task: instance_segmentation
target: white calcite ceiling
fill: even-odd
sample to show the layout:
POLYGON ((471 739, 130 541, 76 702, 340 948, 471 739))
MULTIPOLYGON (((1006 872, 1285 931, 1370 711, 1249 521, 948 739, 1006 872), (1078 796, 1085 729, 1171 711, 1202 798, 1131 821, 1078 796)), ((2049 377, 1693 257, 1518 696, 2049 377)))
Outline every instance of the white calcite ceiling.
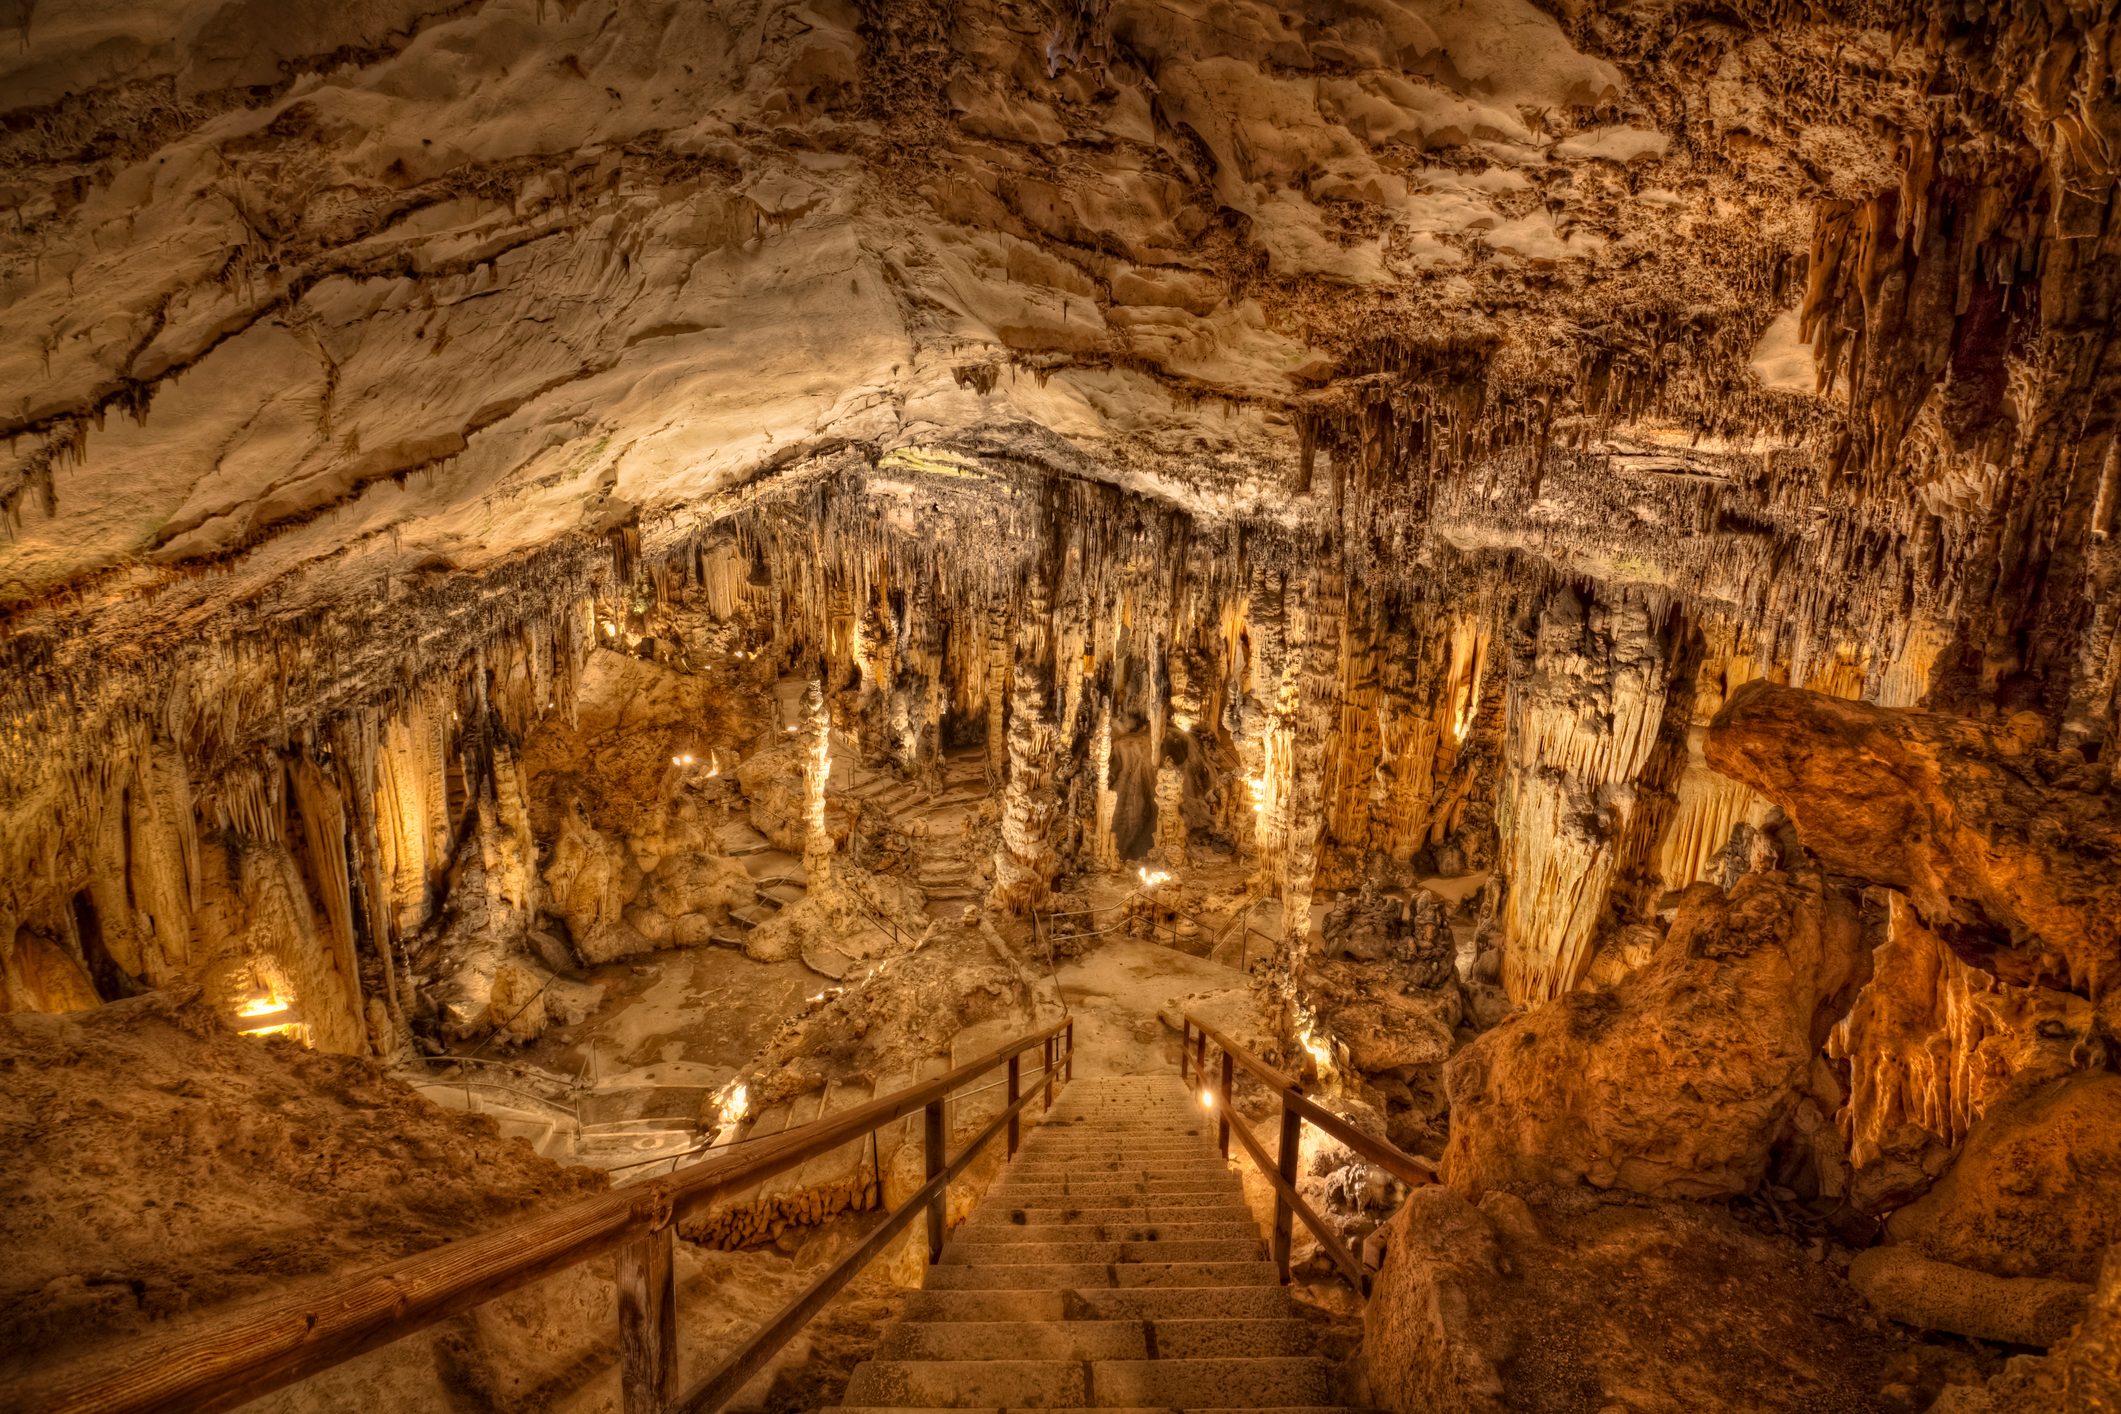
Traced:
POLYGON ((10 0, 0 12, 0 538, 9 811, 44 810, 56 728, 141 717, 219 761, 410 680, 582 590, 590 565, 667 548, 747 497, 847 464, 1103 478, 1213 517, 1301 518, 1315 463, 1369 478, 1352 516, 1394 517, 1456 550, 1533 554, 1571 571, 1755 604, 1792 553, 1830 572, 1789 592, 1846 607, 1889 553, 1849 559, 1848 545, 1918 540, 1926 516, 1986 513, 1999 502, 1992 447, 1850 497, 1814 475, 1848 402, 1818 395, 1809 338, 1848 353, 1837 286, 1813 291, 1828 318, 1800 331, 1794 315, 1826 211, 1852 211, 1905 181, 1939 65, 1992 62, 2018 107, 1963 105, 2012 134, 1951 152, 2034 150, 2098 81, 2085 44, 2028 90, 2006 84, 2061 21, 2012 21, 2011 46, 1935 31, 1913 15, 1701 17, 1671 6, 1356 0, 1284 8, 1245 0, 924 0, 887 4, 657 0, 10 0), (1443 466, 1457 478, 1433 500, 1415 485, 1443 466))
MULTIPOLYGON (((61 588, 132 592, 211 561, 227 598, 295 590, 287 575, 329 567, 312 592, 334 596, 417 569, 477 569, 577 530, 659 518, 836 447, 876 453, 980 435, 1185 488, 1270 496, 1298 450, 1290 416, 1334 382, 1359 324, 1374 338, 1498 338, 1540 352, 1517 326, 1612 279, 1620 294, 1721 303, 1701 243, 1801 242, 1806 212, 1765 198, 1721 216, 1734 184, 1673 150, 1612 63, 1576 52, 1555 21, 1528 4, 1343 4, 1299 20, 1265 4, 1111 4, 1070 24, 1039 6, 890 7, 892 54, 853 5, 400 2, 395 4, 72 4, 29 13, 0 67, 9 110, 0 363, 15 532, 0 553, 6 600, 17 606, 61 588)), ((1724 103, 1746 107, 1743 57, 1724 103)))

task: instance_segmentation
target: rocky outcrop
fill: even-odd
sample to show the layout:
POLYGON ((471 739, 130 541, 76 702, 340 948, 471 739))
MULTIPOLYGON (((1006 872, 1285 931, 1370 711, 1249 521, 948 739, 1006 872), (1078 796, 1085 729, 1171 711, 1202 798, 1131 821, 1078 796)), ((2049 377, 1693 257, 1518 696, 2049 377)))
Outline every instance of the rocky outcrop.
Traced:
POLYGON ((2007 1277, 2051 1277, 2089 1283, 2107 1246, 2121 1241, 2121 1075, 2099 1071, 2023 1086, 1995 1105, 1973 1126, 1950 1169, 1920 1199, 1894 1212, 1887 1225, 1888 1237, 1927 1256, 2007 1277))
POLYGON ((1373 1402, 1394 1414, 1550 1414, 1621 1407, 1639 1414, 1752 1414, 1825 1408, 1891 1409, 1907 1346, 1877 1323, 1825 1269, 1709 1207, 1684 1203, 1603 1201, 1590 1195, 1543 1196, 1530 1203, 1498 1192, 1476 1207, 1452 1187, 1417 1188, 1381 1234, 1387 1252, 1364 1314, 1363 1364, 1373 1402))
POLYGON ((1461 1051, 1447 1067, 1452 1129, 1443 1174, 1451 1185, 1474 1195, 1491 1189, 1581 1182, 1658 1196, 1709 1197, 1749 1192, 1765 1175, 1772 1149, 1805 1093, 1828 1001, 1851 985, 1860 961, 1860 934, 1852 908, 1815 875, 1777 874, 1747 875, 1728 896, 1711 884, 1688 890, 1668 934, 1647 963, 1608 989, 1578 991, 1505 1020, 1461 1051))
MULTIPOLYGON (((495 1227, 605 1188, 604 1174, 547 1162, 519 1141, 503 1141, 490 1120, 438 1108, 363 1059, 317 1053, 286 1040, 229 1035, 212 1004, 193 993, 154 992, 88 1014, 0 1018, 0 1189, 0 1240, 10 1257, 0 1275, 0 1381, 13 1393, 28 1366, 65 1358, 333 1273, 349 1273, 495 1227)), ((416 1344, 427 1386, 435 1376, 423 1344, 416 1344)))
POLYGON ((603 962, 653 947, 625 918, 629 903, 641 885, 641 873, 623 846, 596 831, 577 809, 564 818, 544 870, 544 878, 553 911, 564 921, 577 954, 586 962, 603 962))
POLYGON ((1852 1196, 1857 1205, 1872 1212, 1894 1209, 1922 1191, 1949 1163, 1958 1146, 1992 1104, 2015 1088, 2061 1077, 2096 1062, 2104 1051, 2091 1002, 2072 994, 2041 987, 2017 987, 1963 961, 1919 921, 1905 897, 1894 892, 1887 897, 1886 940, 1874 950, 1870 978, 1828 1040, 1827 1055, 1848 1065, 1849 1096, 1838 1117, 1854 1170, 1852 1196))
POLYGON ((2121 981, 2121 796, 2080 755, 2032 750, 2008 730, 1954 716, 1885 709, 1767 683, 1751 683, 1737 691, 1712 723, 1705 753, 1715 768, 1759 791, 1787 811, 1807 849, 1828 869, 1905 890, 1923 920, 1968 961, 2016 985, 2043 985, 2097 997, 2121 981))

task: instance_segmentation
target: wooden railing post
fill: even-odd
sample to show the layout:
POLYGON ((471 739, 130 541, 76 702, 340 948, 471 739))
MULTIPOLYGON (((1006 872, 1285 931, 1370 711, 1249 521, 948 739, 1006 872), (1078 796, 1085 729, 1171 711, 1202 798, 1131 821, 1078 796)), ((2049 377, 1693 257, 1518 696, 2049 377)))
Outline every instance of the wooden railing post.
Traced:
MULTIPOLYGON (((946 1141, 943 1102, 939 1099, 928 1102, 924 1110, 925 1177, 932 1179, 944 1170, 946 1141)), ((947 1202, 947 1186, 936 1194, 927 1211, 926 1220, 930 1265, 938 1262, 942 1253, 947 1202)))
POLYGON ((1073 1042, 1073 1022, 1072 1016, 1067 1019, 1065 1027, 1065 1051, 1062 1075, 1064 1081, 1072 1080, 1073 1042))
MULTIPOLYGON (((1283 1095, 1277 1167, 1280 1176, 1292 1190, 1297 1177, 1303 1116, 1290 1102, 1286 1091, 1283 1095)), ((1293 1221, 1293 1210, 1285 1193, 1277 1190, 1271 1251, 1281 1280, 1285 1285, 1290 1280, 1293 1221)))
POLYGON ((1228 1158, 1230 1139, 1230 1112, 1234 1079, 1234 1059, 1230 1051, 1224 1050, 1221 1057, 1220 1078, 1218 1145, 1223 1157, 1228 1158))
POLYGON ((1020 1057, 1013 1054, 1007 1061, 1006 1099, 1010 1110, 1007 1126, 1007 1157, 1013 1161, 1019 1146, 1019 1117, 1013 1108, 1020 1097, 1020 1057))
POLYGON ((677 1357, 672 1240, 675 1226, 673 1222, 647 1230, 621 1244, 617 1253, 617 1280, 622 1366, 622 1406, 625 1414, 666 1414, 676 1403, 677 1357))
POLYGON ((1205 1030, 1196 1032, 1193 1072, 1199 1083, 1205 1086, 1207 1082, 1206 1057, 1207 1036, 1205 1030))
POLYGON ((1190 1016, 1184 1016, 1183 1021, 1180 1061, 1181 1067, 1181 1080, 1190 1082, 1191 1077, 1189 1068, 1192 1046, 1193 1024, 1190 1016))
POLYGON ((1054 1038, 1048 1036, 1043 1044, 1043 1055, 1044 1069, 1043 1080, 1044 1090, 1042 1106, 1042 1113, 1049 1111, 1053 1101, 1055 1073, 1055 1049, 1054 1038))

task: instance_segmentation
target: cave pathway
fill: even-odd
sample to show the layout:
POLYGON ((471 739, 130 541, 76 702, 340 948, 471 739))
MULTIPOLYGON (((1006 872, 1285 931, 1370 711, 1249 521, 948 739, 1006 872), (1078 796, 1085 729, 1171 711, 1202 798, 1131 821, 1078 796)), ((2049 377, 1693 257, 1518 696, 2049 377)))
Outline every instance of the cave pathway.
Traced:
MULTIPOLYGON (((1337 1408, 1333 1364, 1312 1353, 1311 1328, 1295 1314, 1231 1165, 1215 1148, 1211 1122, 1175 1072, 1175 1061, 1160 1075, 1073 1079, 1002 1179, 954 1234, 903 1317, 887 1329, 874 1357, 855 1369, 838 1414, 891 1409, 1119 1408, 1173 1410, 1268 1409, 1316 1414, 1337 1408)), ((1077 1063, 1096 1053, 1078 1036, 1077 1063)))
POLYGON ((1058 985, 1078 1025, 1076 1073, 1091 1078, 1127 1076, 1158 1077, 1176 1075, 1181 1040, 1175 1020, 1167 1023, 1164 1016, 1176 1017, 1178 1001, 1216 992, 1250 993, 1246 977, 1234 968, 1155 943, 1126 937, 1110 937, 1080 957, 1063 962, 1056 971, 1058 985))

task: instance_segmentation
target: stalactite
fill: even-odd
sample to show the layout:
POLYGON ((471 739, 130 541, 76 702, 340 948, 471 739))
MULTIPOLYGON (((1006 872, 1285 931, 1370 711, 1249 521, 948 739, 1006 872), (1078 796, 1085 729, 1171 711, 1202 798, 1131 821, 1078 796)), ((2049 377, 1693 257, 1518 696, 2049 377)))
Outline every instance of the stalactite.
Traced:
POLYGON ((1848 1100, 1837 1117, 1850 1146, 1850 1160, 1861 1170, 1890 1155, 1915 1160, 1923 1143, 1954 1149, 1990 1103, 2015 1085, 2050 1078, 2082 1065, 2095 1025, 2090 1001, 2037 987, 2015 987, 1965 963, 1919 922, 1904 896, 1889 895, 1886 940, 1877 950, 1873 975, 1829 1040, 1828 1055, 1849 1064, 1848 1100))
MULTIPOLYGON (((318 766, 306 752, 298 752, 287 764, 288 787, 296 803, 299 835, 308 864, 308 875, 321 896, 331 956, 345 990, 355 1006, 357 1019, 364 1027, 354 916, 352 871, 347 845, 348 824, 344 798, 336 778, 318 766)), ((358 1033, 361 1049, 365 1049, 365 1031, 358 1033)))
POLYGON ((1632 596, 1584 602, 1567 589, 1549 593, 1537 611, 1536 626, 1512 662, 1508 774, 1504 794, 1503 827, 1510 892, 1505 907, 1504 983, 1514 1000, 1548 1000, 1570 989, 1589 962, 1594 938, 1620 858, 1621 839, 1637 807, 1633 790, 1664 720, 1671 664, 1646 602, 1632 596))

